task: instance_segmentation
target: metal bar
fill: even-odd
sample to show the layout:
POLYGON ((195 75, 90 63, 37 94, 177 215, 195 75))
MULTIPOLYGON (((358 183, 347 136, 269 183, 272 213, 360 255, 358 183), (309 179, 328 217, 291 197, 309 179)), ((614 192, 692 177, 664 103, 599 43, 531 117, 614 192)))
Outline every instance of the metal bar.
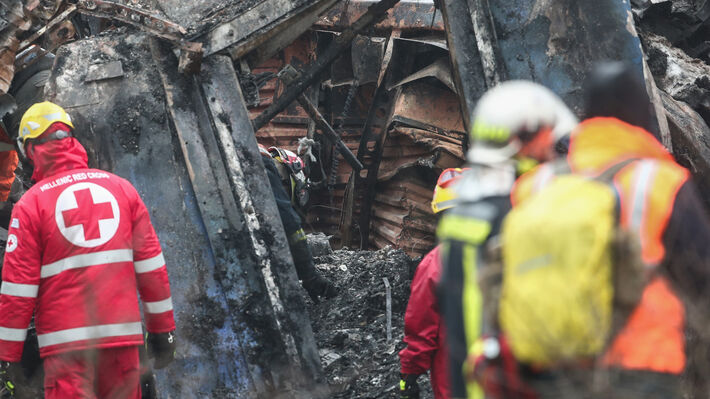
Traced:
POLYGON ((385 286, 386 294, 386 330, 387 342, 390 343, 392 339, 392 310, 391 287, 387 277, 383 277, 383 281, 385 286))
MULTIPOLYGON (((363 165, 353 153, 349 149, 313 103, 308 98, 304 92, 297 97, 298 102, 310 117, 322 131, 324 136, 335 146, 354 170, 359 171, 363 169, 363 165)), ((287 85, 289 85, 300 77, 300 73, 290 64, 284 67, 278 74, 281 80, 287 85)))
POLYGON ((349 149, 318 110, 304 94, 301 94, 297 99, 299 103, 322 131, 325 137, 334 144, 338 151, 353 169, 358 172, 364 168, 361 162, 357 158, 349 149))
POLYGON ((489 88, 494 86, 502 81, 508 80, 506 70, 502 58, 490 9, 489 0, 468 0, 469 9, 472 13, 472 21, 474 30, 476 34, 477 43, 481 58, 483 68, 486 75, 486 83, 489 88))
POLYGON ((440 2, 446 30, 447 41, 454 74, 455 82, 460 100, 464 122, 467 132, 470 128, 470 119, 477 101, 486 89, 486 80, 478 47, 470 10, 466 1, 450 0, 444 0, 440 2))
POLYGON ((318 79, 319 75, 343 52, 349 48, 351 42, 357 34, 386 16, 386 11, 400 1, 398 0, 383 0, 371 6, 363 16, 353 23, 351 27, 337 36, 325 51, 317 60, 310 64, 303 74, 301 79, 290 87, 263 112, 252 121, 254 131, 258 130, 271 120, 275 116, 283 110, 318 79))
POLYGON ((187 32, 183 27, 169 20, 157 17, 146 12, 140 9, 109 1, 97 0, 80 0, 77 4, 79 12, 100 17, 116 19, 138 27, 146 32, 171 40, 180 40, 187 32))
POLYGON ((70 5, 66 10, 56 17, 51 20, 50 22, 21 43, 19 47, 19 51, 23 50, 48 31, 65 20, 71 17, 72 14, 77 11, 77 5, 70 5))

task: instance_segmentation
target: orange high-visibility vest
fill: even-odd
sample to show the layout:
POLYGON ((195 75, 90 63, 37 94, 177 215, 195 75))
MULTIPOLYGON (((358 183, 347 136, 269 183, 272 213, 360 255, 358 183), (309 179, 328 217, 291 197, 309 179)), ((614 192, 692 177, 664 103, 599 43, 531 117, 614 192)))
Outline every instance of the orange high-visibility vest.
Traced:
MULTIPOLYGON (((9 150, 7 151, 0 151, 0 201, 7 201, 11 190, 12 185, 15 179, 15 171, 19 162, 19 158, 15 150, 9 150)), ((8 144, 12 143, 6 132, 0 126, 0 142, 8 144)))
MULTIPOLYGON (((629 164, 616 174, 613 181, 620 198, 620 215, 619 222, 622 228, 638 231, 642 258, 651 273, 665 257, 663 236, 672 212, 678 190, 689 178, 688 171, 677 164, 664 147, 649 133, 642 129, 625 123, 613 118, 594 118, 581 123, 572 134, 567 162, 572 172, 593 176, 598 175, 608 168, 627 159, 640 159, 629 164)), ((635 369, 678 374, 684 370, 686 361, 685 348, 685 308, 665 277, 655 276, 645 288, 639 303, 630 316, 626 324, 613 340, 609 349, 603 357, 604 364, 629 369, 635 369)), ((510 195, 513 205, 518 204, 533 195, 554 179, 556 172, 553 164, 548 163, 540 166, 519 178, 510 195)))

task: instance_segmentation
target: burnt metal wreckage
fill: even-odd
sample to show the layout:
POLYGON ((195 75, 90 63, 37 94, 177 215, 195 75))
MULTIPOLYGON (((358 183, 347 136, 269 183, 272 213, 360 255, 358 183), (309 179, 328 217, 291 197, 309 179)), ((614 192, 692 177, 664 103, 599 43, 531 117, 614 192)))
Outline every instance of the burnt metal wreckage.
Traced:
MULTIPOLYGON (((582 108, 582 81, 595 62, 613 60, 632 62, 654 101, 657 123, 654 134, 700 178, 710 173, 710 66, 694 57, 707 57, 710 48, 701 40, 710 13, 688 1, 469 0, 465 1, 333 0, 223 0, 174 2, 170 0, 81 0, 67 1, 11 0, 0 3, 0 112, 12 132, 23 110, 39 98, 27 95, 29 88, 45 86, 43 97, 65 107, 75 120, 76 135, 88 148, 93 165, 123 175, 135 185, 150 210, 169 267, 181 345, 176 363, 155 373, 157 392, 164 397, 298 397, 323 395, 324 376, 319 353, 273 197, 268 185, 257 143, 299 150, 311 169, 312 201, 302 210, 309 229, 331 234, 336 245, 363 249, 393 246, 416 258, 434 246, 435 218, 429 205, 439 171, 464 165, 470 114, 482 92, 504 79, 531 79, 549 86, 579 113, 582 108), (659 22, 665 14, 674 17, 669 29, 659 22)), ((701 191, 710 193, 707 179, 699 179, 701 191)))

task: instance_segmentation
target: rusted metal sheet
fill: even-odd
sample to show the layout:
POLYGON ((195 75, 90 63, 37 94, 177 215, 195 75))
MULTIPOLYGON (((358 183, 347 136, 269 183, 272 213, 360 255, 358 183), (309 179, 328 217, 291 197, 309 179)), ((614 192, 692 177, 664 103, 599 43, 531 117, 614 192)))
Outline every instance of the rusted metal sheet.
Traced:
POLYGON ((455 84, 452 78, 449 62, 446 58, 441 58, 428 66, 407 77, 393 86, 394 87, 415 81, 423 78, 432 77, 437 79, 447 86, 451 91, 456 92, 455 84))
POLYGON ((458 98, 455 93, 444 87, 434 85, 421 81, 417 81, 403 86, 402 93, 395 99, 395 111, 394 115, 400 117, 418 121, 447 131, 464 132, 463 121, 459 106, 458 98))
POLYGON ((430 206, 430 202, 433 195, 433 185, 423 181, 414 176, 408 176, 387 183, 378 185, 378 190, 372 210, 373 214, 370 241, 374 247, 381 248, 388 245, 396 248, 400 248, 413 257, 422 256, 430 250, 435 244, 435 231, 436 221, 430 206))
POLYGON ((464 163, 464 155, 460 141, 456 144, 441 140, 432 133, 417 129, 397 127, 391 130, 382 155, 381 165, 378 172, 378 180, 381 181, 390 179, 408 168, 419 166, 431 169, 433 174, 450 167, 458 167, 464 163))
MULTIPOLYGON (((430 3, 416 2, 402 2, 394 7, 387 13, 387 17, 382 21, 375 25, 375 28, 385 30, 398 30, 405 31, 409 30, 444 31, 444 25, 441 13, 435 9, 434 4, 430 3)), ((371 0, 352 0, 348 2, 341 2, 330 10, 317 21, 316 26, 326 29, 342 29, 365 13, 367 7, 376 2, 371 0)))
POLYGON ((368 241, 378 249, 386 245, 404 249, 410 256, 420 256, 430 249, 435 241, 434 234, 435 222, 431 214, 430 204, 436 179, 442 169, 461 166, 464 162, 463 142, 466 136, 463 131, 463 122, 457 95, 444 84, 429 81, 415 74, 414 79, 404 79, 404 83, 400 84, 392 102, 392 114, 387 124, 387 133, 380 152, 376 186, 369 187, 377 192, 370 204, 364 202, 359 212, 371 214, 368 241))
MULTIPOLYGON (((305 65, 314 60, 316 56, 316 41, 311 33, 303 34, 276 56, 256 67, 252 68, 251 72, 254 76, 269 73, 275 75, 258 91, 259 101, 257 106, 249 108, 251 120, 258 115, 272 103, 274 99, 281 95, 285 87, 275 76, 286 64, 291 64, 297 67, 305 65)), ((298 139, 307 136, 308 116, 300 106, 294 102, 263 127, 255 132, 259 143, 268 147, 273 146, 285 148, 296 152, 298 145, 298 139)))

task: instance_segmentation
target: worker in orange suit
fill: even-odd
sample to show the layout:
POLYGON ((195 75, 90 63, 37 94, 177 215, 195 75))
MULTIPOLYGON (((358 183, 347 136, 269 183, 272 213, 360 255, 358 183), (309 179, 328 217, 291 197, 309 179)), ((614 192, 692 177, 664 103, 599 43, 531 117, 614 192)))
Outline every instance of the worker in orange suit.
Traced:
POLYGON ((10 138, 3 125, 0 121, 0 227, 7 228, 9 223, 12 206, 10 200, 10 196, 15 180, 15 171, 19 162, 19 158, 10 138))
MULTIPOLYGON (((649 131, 653 130, 651 107, 644 83, 632 68, 618 63, 603 66, 593 73, 588 89, 587 114, 590 118, 582 123, 572 132, 566 170, 554 164, 544 164, 518 179, 511 195, 513 206, 525 201, 561 173, 578 173, 595 177, 611 166, 628 160, 628 164, 614 174, 613 183, 619 197, 618 221, 623 229, 634 231, 639 235, 641 257, 650 277, 639 302, 599 359, 599 364, 609 371, 611 392, 625 398, 681 398, 692 392, 691 397, 708 398, 707 374, 710 370, 710 340, 707 334, 710 304, 710 220, 688 170, 677 164, 673 157, 649 131), (684 380, 688 382, 689 389, 682 386, 684 380)), ((556 370, 544 370, 538 374, 533 374, 531 380, 541 398, 558 397, 565 394, 556 387, 556 370)), ((578 386, 579 397, 586 397, 578 386)))

